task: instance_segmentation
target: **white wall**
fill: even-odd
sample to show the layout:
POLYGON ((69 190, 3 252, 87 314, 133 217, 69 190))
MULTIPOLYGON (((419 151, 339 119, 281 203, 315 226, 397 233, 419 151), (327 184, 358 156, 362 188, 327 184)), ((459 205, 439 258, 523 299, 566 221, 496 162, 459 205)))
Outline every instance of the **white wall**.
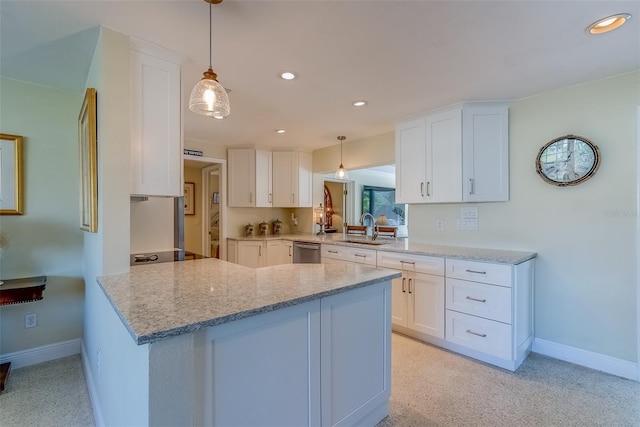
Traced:
POLYGON ((122 172, 130 170, 130 121, 129 104, 130 94, 129 37, 102 27, 87 81, 87 87, 95 87, 97 91, 98 109, 98 233, 84 233, 84 274, 86 287, 84 353, 90 389, 98 406, 105 425, 142 424, 149 419, 149 380, 145 370, 148 365, 148 346, 136 346, 97 283, 95 277, 129 272, 130 231, 129 174, 122 172), (121 380, 123 375, 137 380, 128 382, 126 388, 121 380), (122 357, 125 351, 131 352, 132 357, 122 357))
POLYGON ((84 285, 82 277, 82 257, 83 233, 79 228, 79 161, 77 131, 77 119, 83 95, 2 78, 0 82, 0 128, 3 133, 23 135, 23 160, 25 209, 23 215, 0 216, 0 231, 8 235, 9 247, 4 249, 0 263, 0 278, 7 279, 46 275, 48 280, 42 301, 0 307, 0 355, 21 351, 58 342, 81 338, 83 333, 83 313, 84 285), (38 327, 24 330, 24 317, 25 313, 37 313, 38 327))
POLYGON ((430 205, 412 205, 410 209, 409 236, 415 242, 536 251, 535 334, 538 338, 632 362, 636 361, 638 333, 636 329, 636 246, 635 238, 636 198, 636 108, 640 103, 640 71, 603 80, 563 89, 513 102, 510 111, 510 168, 511 198, 509 202, 477 204, 479 217, 477 231, 457 231, 454 224, 462 204, 430 205), (537 176, 534 163, 538 151, 548 140, 571 133, 591 139, 601 149, 602 163, 594 177, 578 186, 561 188, 549 185, 537 176), (444 220, 445 230, 437 231, 434 224, 437 219, 444 220))

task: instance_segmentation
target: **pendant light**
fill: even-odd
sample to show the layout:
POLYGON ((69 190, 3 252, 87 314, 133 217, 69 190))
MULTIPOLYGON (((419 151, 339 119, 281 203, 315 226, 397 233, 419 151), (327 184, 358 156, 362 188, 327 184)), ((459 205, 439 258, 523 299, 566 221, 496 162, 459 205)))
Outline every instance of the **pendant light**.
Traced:
POLYGON ((347 179, 348 177, 348 172, 344 167, 342 161, 342 149, 343 141, 347 138, 344 136, 338 136, 337 139, 340 140, 340 165, 336 172, 335 173, 335 178, 338 179, 347 179))
POLYGON ((189 101, 189 107, 192 112, 203 115, 220 119, 230 115, 230 105, 228 95, 223 86, 218 82, 216 73, 212 70, 211 61, 212 51, 211 40, 212 22, 211 13, 212 3, 218 4, 223 0, 203 0, 209 4, 209 69, 203 73, 203 77, 194 87, 191 93, 189 101))

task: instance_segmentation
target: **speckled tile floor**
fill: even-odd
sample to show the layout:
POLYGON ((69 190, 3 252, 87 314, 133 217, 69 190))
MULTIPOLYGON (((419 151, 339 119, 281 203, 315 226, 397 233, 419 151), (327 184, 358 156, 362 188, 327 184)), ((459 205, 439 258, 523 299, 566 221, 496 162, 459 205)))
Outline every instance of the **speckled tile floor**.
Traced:
POLYGON ((5 390, 0 396, 0 427, 46 426, 95 426, 80 354, 39 364, 12 370, 5 390))
MULTIPOLYGON (((640 383, 620 378, 536 354, 531 354, 515 374, 456 355, 397 334, 392 335, 392 392, 389 416, 376 427, 497 426, 517 426, 556 427, 575 426, 640 427, 640 383)), ((83 372, 81 359, 78 355, 12 371, 7 388, 0 396, 0 427, 41 426, 93 426, 94 422, 83 372)))
POLYGON ((392 343, 392 391, 389 416, 376 427, 404 426, 541 426, 605 426, 609 427, 640 426, 640 383, 621 378, 533 353, 527 359, 515 373, 490 366, 434 347, 394 333, 392 343))

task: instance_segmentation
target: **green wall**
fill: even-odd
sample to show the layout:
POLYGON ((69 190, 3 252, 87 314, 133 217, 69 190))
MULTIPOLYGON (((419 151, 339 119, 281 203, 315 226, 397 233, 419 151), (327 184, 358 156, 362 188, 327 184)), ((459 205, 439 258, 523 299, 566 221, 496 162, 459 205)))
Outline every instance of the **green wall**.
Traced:
POLYGON ((7 79, 0 77, 0 132, 21 135, 24 139, 24 188, 25 206, 23 215, 0 216, 0 230, 8 235, 9 247, 4 249, 0 263, 0 278, 9 279, 44 275, 48 278, 44 299, 40 301, 0 307, 0 356, 53 343, 82 338, 84 286, 82 271, 83 232, 79 228, 79 189, 77 119, 83 95, 7 79), (37 313, 39 326, 29 329, 24 329, 24 317, 25 313, 37 313))

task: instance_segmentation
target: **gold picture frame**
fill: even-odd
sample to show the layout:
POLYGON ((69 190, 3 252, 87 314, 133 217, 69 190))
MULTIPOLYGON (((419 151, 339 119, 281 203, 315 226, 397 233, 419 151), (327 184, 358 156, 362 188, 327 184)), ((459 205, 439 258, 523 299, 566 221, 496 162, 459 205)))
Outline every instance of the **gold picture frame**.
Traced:
POLYGON ((195 182, 184 182, 184 215, 195 215, 195 182))
POLYGON ((24 203, 23 172, 23 136, 7 134, 0 134, 0 215, 22 215, 24 203))
POLYGON ((86 231, 96 233, 98 228, 97 203, 97 133, 96 119, 97 115, 96 98, 96 92, 95 88, 87 88, 78 119, 80 166, 80 228, 86 231))

